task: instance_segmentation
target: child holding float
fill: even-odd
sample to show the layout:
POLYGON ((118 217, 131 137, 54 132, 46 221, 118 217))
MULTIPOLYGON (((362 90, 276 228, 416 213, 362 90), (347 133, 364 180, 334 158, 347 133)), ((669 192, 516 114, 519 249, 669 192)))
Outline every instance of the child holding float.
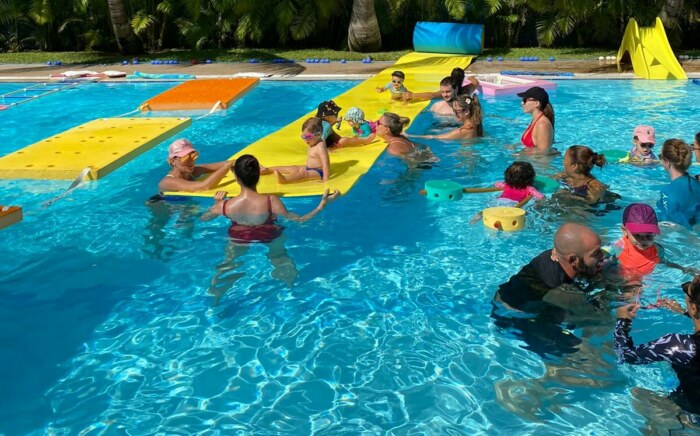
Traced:
POLYGON ((359 107, 350 107, 343 118, 353 130, 355 136, 351 137, 341 137, 338 141, 338 146, 335 148, 345 147, 362 146, 370 143, 375 139, 377 122, 374 122, 365 120, 365 114, 359 107))

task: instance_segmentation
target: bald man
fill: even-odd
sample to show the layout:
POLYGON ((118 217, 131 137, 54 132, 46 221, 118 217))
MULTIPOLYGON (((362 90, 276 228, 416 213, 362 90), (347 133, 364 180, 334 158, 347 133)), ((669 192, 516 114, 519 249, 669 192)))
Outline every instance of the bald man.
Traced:
POLYGON ((525 342, 525 348, 537 353, 543 357, 560 356, 576 352, 582 341, 571 332, 575 325, 574 320, 604 314, 606 308, 601 309, 573 279, 580 278, 592 278, 602 269, 603 256, 600 239, 596 233, 584 225, 568 223, 561 226, 554 236, 554 248, 545 251, 536 257, 505 283, 501 284, 494 298, 494 309, 491 314, 496 326, 507 330, 525 342), (514 316, 514 311, 535 314, 531 317, 514 316))
POLYGON ((555 235, 553 249, 547 250, 536 257, 508 281, 500 286, 495 296, 495 300, 503 303, 512 309, 529 312, 538 312, 542 309, 546 296, 551 290, 566 284, 572 284, 575 278, 591 278, 601 271, 604 256, 599 236, 587 226, 574 223, 566 223, 559 228, 555 235))

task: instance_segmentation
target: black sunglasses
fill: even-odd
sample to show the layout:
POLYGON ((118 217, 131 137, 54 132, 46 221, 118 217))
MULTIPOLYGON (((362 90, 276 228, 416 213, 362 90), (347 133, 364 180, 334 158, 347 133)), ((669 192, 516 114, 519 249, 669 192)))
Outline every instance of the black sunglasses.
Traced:
POLYGON ((639 145, 643 148, 648 148, 650 149, 654 147, 654 143, 642 143, 639 145))

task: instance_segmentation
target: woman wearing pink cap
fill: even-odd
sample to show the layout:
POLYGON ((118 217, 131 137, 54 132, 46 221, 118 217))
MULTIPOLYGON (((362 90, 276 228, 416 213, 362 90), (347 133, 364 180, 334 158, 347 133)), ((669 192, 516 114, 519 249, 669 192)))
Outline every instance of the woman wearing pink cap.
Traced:
POLYGON ((174 191, 188 191, 192 192, 208 190, 216 187, 221 180, 234 163, 233 161, 228 161, 206 164, 195 165, 195 162, 199 155, 189 140, 185 139, 179 139, 171 143, 168 149, 168 163, 171 167, 169 173, 160 181, 158 186, 159 192, 174 191), (201 180, 204 175, 208 175, 201 180))

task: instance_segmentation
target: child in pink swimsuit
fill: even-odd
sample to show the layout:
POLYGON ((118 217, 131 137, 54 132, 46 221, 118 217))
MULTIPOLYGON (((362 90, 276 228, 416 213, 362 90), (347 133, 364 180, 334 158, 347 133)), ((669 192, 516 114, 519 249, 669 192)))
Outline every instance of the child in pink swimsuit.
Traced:
POLYGON ((531 164, 527 162, 516 161, 507 168, 504 173, 505 182, 496 182, 494 187, 504 189, 499 197, 519 202, 530 196, 535 200, 544 199, 544 195, 534 188, 535 171, 531 164))

